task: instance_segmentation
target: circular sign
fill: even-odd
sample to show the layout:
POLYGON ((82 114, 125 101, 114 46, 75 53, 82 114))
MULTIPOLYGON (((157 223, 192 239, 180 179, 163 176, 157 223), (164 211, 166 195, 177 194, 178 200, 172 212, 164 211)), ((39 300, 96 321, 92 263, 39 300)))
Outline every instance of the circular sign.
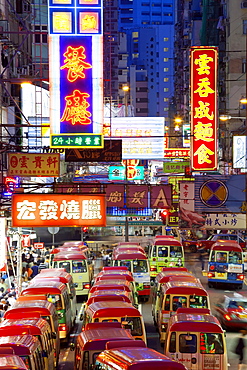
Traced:
POLYGON ((54 235, 58 233, 59 231, 59 227, 48 227, 48 231, 49 233, 54 235))
POLYGON ((222 181, 213 179, 215 180, 209 180, 207 181, 201 186, 200 191, 200 199, 202 203, 209 207, 214 208, 222 206, 227 200, 228 196, 228 190, 226 186, 222 181))

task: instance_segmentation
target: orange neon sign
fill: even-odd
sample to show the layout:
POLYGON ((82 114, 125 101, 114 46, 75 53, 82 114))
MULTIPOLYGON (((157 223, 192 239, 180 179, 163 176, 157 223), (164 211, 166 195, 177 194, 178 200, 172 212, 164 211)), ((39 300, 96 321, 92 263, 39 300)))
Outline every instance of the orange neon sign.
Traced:
POLYGON ((87 125, 91 123, 91 119, 88 117, 91 117, 91 114, 87 109, 90 105, 86 100, 90 95, 86 93, 81 92, 78 90, 74 90, 72 94, 73 95, 65 96, 66 104, 61 121, 70 121, 74 126, 77 122, 78 123, 82 125, 87 125))
POLYGON ((12 227, 23 227, 66 226, 106 226, 106 213, 105 196, 101 194, 97 195, 62 194, 14 194, 12 197, 12 227))
POLYGON ((92 65, 84 61, 86 58, 85 52, 85 48, 82 46, 75 48, 77 47, 68 46, 67 50, 66 51, 63 55, 65 58, 64 62, 65 64, 60 68, 63 69, 68 69, 68 73, 67 78, 70 82, 73 82, 80 78, 84 79, 85 77, 84 69, 87 69, 92 68, 92 65))

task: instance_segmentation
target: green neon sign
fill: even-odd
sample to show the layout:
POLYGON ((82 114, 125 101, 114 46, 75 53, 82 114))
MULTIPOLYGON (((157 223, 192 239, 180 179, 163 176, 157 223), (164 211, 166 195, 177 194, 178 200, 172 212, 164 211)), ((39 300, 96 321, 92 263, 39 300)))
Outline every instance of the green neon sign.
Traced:
POLYGON ((53 148, 102 148, 104 147, 104 143, 103 136, 102 134, 52 134, 50 137, 50 147, 53 148))

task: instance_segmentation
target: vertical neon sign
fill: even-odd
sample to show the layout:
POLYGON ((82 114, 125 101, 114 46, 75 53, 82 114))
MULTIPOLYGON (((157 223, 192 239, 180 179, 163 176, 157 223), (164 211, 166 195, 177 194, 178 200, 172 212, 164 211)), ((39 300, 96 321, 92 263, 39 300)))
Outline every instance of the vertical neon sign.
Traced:
POLYGON ((212 171, 217 169, 217 55, 218 51, 216 47, 206 47, 192 47, 191 50, 191 166, 194 171, 212 171))
POLYGON ((50 108, 51 134, 66 134, 70 133, 77 134, 93 133, 97 134, 102 132, 103 114, 103 47, 102 24, 102 5, 101 0, 49 0, 49 53, 50 75, 50 108))

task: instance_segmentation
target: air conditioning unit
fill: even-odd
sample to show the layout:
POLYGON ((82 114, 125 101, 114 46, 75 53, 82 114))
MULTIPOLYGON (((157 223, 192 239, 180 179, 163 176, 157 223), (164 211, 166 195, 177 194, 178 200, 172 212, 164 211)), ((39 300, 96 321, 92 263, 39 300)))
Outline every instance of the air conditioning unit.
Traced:
POLYGON ((247 8, 247 1, 243 1, 242 3, 241 1, 241 8, 247 8))

